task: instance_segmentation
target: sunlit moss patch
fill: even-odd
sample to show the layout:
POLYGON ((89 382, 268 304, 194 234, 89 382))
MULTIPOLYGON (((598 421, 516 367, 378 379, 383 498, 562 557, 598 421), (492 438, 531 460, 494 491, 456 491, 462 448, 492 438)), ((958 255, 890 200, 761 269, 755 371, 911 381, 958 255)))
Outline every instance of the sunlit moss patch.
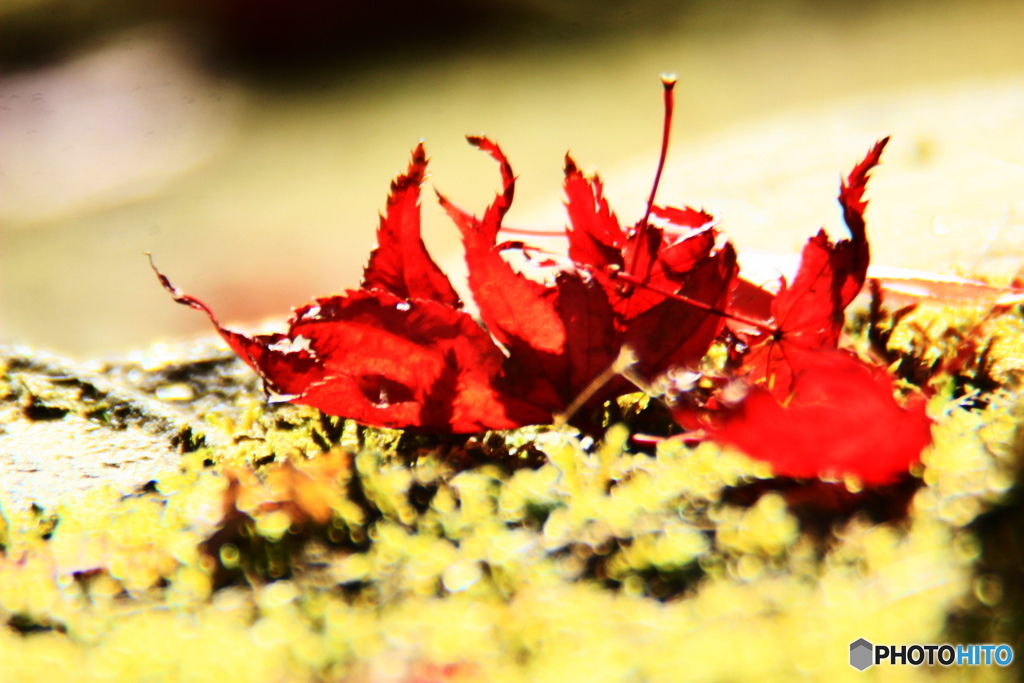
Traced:
MULTIPOLYGON (((1024 367, 1024 328, 1016 311, 921 311, 859 324, 854 341, 889 356, 907 382, 931 386, 936 427, 921 466, 895 486, 873 490, 853 481, 784 481, 738 452, 670 439, 653 446, 632 441, 647 404, 625 403, 600 439, 555 427, 447 439, 368 429, 297 406, 265 406, 253 387, 197 409, 214 438, 183 453, 180 466, 129 496, 101 486, 52 509, 7 509, 0 520, 0 680, 123 681, 612 681, 859 680, 866 676, 848 666, 848 644, 861 636, 877 643, 1015 642, 1024 605, 1017 581, 1022 563, 1005 545, 1021 538, 1019 376, 1024 367)), ((1014 670, 908 667, 885 670, 886 679, 1012 679, 1014 670)), ((173 376, 192 391, 178 402, 201 401, 202 387, 173 376)))

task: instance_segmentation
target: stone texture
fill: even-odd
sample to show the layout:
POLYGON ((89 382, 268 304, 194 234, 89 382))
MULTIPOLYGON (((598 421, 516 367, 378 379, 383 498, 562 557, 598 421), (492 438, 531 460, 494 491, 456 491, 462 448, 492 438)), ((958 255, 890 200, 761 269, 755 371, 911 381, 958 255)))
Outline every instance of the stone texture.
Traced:
POLYGON ((95 486, 109 485, 125 495, 178 466, 180 455, 226 438, 211 425, 204 423, 200 417, 215 409, 228 417, 237 412, 239 397, 258 398, 258 380, 232 355, 212 341, 198 344, 164 345, 117 360, 79 364, 40 351, 23 348, 0 347, 0 366, 5 369, 0 385, 0 506, 4 509, 24 508, 34 503, 47 509, 95 486), (158 400, 162 394, 176 400, 158 400))

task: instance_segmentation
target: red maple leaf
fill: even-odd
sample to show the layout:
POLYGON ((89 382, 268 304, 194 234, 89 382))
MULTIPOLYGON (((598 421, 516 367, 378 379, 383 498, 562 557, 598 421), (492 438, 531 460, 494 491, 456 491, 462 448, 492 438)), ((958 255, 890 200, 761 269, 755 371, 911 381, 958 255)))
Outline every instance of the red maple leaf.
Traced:
POLYGON ((223 327, 205 303, 178 290, 158 271, 159 279, 178 302, 205 312, 232 349, 261 376, 268 393, 368 424, 385 427, 412 427, 432 431, 466 433, 490 429, 505 429, 551 420, 551 413, 509 392, 503 366, 507 359, 488 334, 464 310, 450 282, 425 250, 419 232, 419 196, 426 163, 422 147, 417 147, 407 173, 396 180, 378 230, 379 247, 373 252, 364 273, 364 289, 320 299, 293 312, 287 333, 250 336, 223 327))
MULTIPOLYGON (((707 403, 720 412, 714 416, 703 415, 684 403, 674 412, 682 425, 707 427, 713 440, 738 447, 753 457, 770 462, 778 475, 810 478, 822 473, 851 474, 870 484, 889 482, 919 459, 922 450, 930 441, 930 419, 926 416, 924 396, 914 396, 904 408, 893 399, 894 382, 885 370, 837 348, 847 307, 864 285, 870 259, 864 219, 865 202, 863 195, 869 172, 877 164, 888 137, 879 141, 841 184, 839 199, 851 237, 833 244, 821 230, 803 248, 800 265, 791 285, 783 281, 777 295, 766 300, 771 319, 766 321, 738 315, 734 298, 730 305, 730 314, 741 319, 736 332, 750 344, 739 371, 749 385, 742 401, 735 407, 715 396, 707 403)), ((766 305, 765 296, 758 299, 748 283, 741 291, 746 312, 766 305)))
POLYGON ((485 326, 510 353, 510 374, 516 375, 529 399, 558 413, 566 410, 581 395, 588 394, 583 404, 592 406, 630 389, 626 382, 613 380, 588 392, 592 382, 613 363, 624 345, 636 354, 636 372, 652 377, 678 365, 692 366, 702 358, 724 325, 720 310, 726 303, 736 270, 735 253, 729 243, 716 247, 717 230, 709 226, 710 216, 692 209, 653 208, 654 214, 675 222, 675 229, 688 229, 688 234, 667 236, 663 230, 648 223, 646 217, 628 231, 622 228, 601 197, 600 180, 585 178, 567 157, 565 187, 570 224, 566 231, 573 266, 557 273, 552 284, 541 284, 515 271, 501 254, 510 244, 497 242, 503 216, 512 202, 515 178, 501 148, 485 138, 470 138, 470 142, 487 152, 501 164, 503 189, 481 219, 465 212, 442 196, 439 201, 462 231, 471 288, 485 326), (684 218, 695 225, 681 225, 684 218))
MULTIPOLYGON (((295 311, 286 334, 250 336, 224 328, 205 303, 178 290, 158 271, 160 280, 178 302, 205 312, 230 346, 262 377, 268 393, 372 425, 460 433, 510 428, 573 416, 632 388, 608 371, 625 345, 638 356, 637 371, 654 376, 674 366, 695 364, 705 353, 723 326, 719 309, 726 304, 737 266, 731 245, 718 246, 710 216, 696 210, 653 207, 657 176, 645 218, 629 230, 623 230, 602 201, 599 181, 586 178, 567 160, 566 188, 571 245, 587 240, 608 253, 559 272, 550 283, 533 281, 512 268, 502 254, 510 246, 496 241, 513 198, 516 179, 500 147, 482 136, 468 139, 500 163, 503 189, 479 219, 438 197, 462 233, 472 290, 485 328, 467 314, 447 277, 428 254, 420 236, 419 194, 427 162, 422 146, 415 149, 407 172, 394 181, 360 289, 321 299, 295 311), (650 213, 686 234, 671 234, 648 223, 650 213)), ((671 116, 671 82, 666 82, 666 120, 658 178, 664 162, 671 116)), ((588 423, 587 410, 576 421, 588 423)))
MULTIPOLYGON (((568 261, 543 281, 527 277, 506 261, 506 251, 536 252, 520 242, 498 242, 515 191, 515 176, 503 151, 486 137, 470 137, 468 141, 499 162, 502 190, 479 218, 438 195, 439 201, 461 232, 472 291, 483 325, 467 313, 449 280, 426 251, 420 233, 420 195, 428 161, 421 145, 415 149, 407 172, 394 180, 360 289, 322 298, 295 311, 286 333, 250 336, 224 328, 205 303, 176 289, 160 272, 156 274, 178 302, 205 312, 232 349, 261 376, 268 393, 371 425, 455 433, 511 428, 567 418, 586 428, 597 406, 633 388, 613 370, 627 348, 635 359, 630 378, 652 378, 679 367, 694 368, 720 337, 726 321, 749 348, 739 367, 749 392, 737 406, 713 392, 703 407, 718 411, 716 418, 699 422, 713 438, 772 462, 780 474, 811 477, 823 472, 852 473, 871 483, 889 480, 917 458, 928 439, 928 422, 920 396, 903 409, 893 398, 893 386, 885 371, 837 349, 845 309, 864 283, 870 257, 863 216, 865 183, 888 139, 880 141, 844 181, 839 197, 851 238, 832 243, 823 231, 807 242, 796 277, 774 294, 737 279, 736 252, 722 238, 710 215, 698 209, 655 206, 655 198, 666 155, 673 106, 672 81, 665 80, 665 124, 661 155, 644 217, 624 228, 606 203, 600 179, 582 174, 568 155, 565 164, 568 261)), ((682 424, 697 413, 679 410, 682 424)))
POLYGON ((919 461, 921 452, 931 441, 931 421, 925 413, 925 398, 921 395, 912 396, 904 407, 894 400, 892 380, 884 368, 870 365, 847 352, 822 350, 807 356, 792 380, 791 390, 786 402, 780 402, 770 389, 754 386, 733 413, 728 414, 712 436, 717 442, 737 447, 752 457, 769 462, 777 475, 804 478, 853 474, 868 485, 888 483, 905 473, 911 464, 919 461))
MULTIPOLYGON (((771 322, 752 333, 738 330, 750 348, 744 357, 741 371, 753 383, 764 384, 776 397, 783 398, 790 392, 794 374, 806 363, 809 355, 821 349, 836 349, 843 326, 845 309, 863 287, 870 259, 863 214, 867 204, 863 196, 870 170, 877 165, 889 137, 877 143, 842 183, 838 199, 851 237, 833 243, 823 229, 808 241, 803 248, 799 269, 791 283, 782 282, 778 293, 770 301, 771 322)), ((750 297, 749 283, 742 290, 750 297)), ((735 314, 737 306, 729 310, 735 314)))

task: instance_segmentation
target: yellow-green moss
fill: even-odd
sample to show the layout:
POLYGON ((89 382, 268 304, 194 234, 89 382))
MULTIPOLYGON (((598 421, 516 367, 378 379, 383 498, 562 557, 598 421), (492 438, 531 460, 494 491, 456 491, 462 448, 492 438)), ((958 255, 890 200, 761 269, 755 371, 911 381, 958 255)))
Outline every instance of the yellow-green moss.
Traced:
MULTIPOLYGON (((362 680, 609 681, 862 680, 846 659, 850 642, 861 637, 883 644, 940 643, 957 637, 949 621, 979 608, 1009 610, 997 570, 984 571, 986 544, 971 525, 1017 490, 1020 412, 1016 391, 1024 329, 1015 313, 994 317, 967 311, 943 319, 905 318, 887 339, 893 352, 939 365, 962 351, 948 339, 980 334, 976 358, 964 360, 959 385, 934 401, 935 441, 918 470, 920 486, 876 493, 885 504, 906 497, 906 514, 883 514, 866 496, 861 507, 857 483, 775 485, 766 467, 718 446, 665 441, 648 453, 629 450, 629 428, 614 424, 596 444, 566 428, 543 428, 448 444, 348 426, 307 409, 272 410, 251 404, 233 417, 213 415, 208 422, 233 445, 187 454, 180 469, 131 497, 101 487, 54 510, 7 512, 0 528, 0 681, 319 681, 362 680), (506 460, 467 466, 475 447, 514 451, 506 460), (844 494, 855 502, 839 513, 821 504, 844 494), (520 453, 543 452, 546 463, 524 468, 520 453), (973 387, 983 365, 988 389, 973 387)), ((885 671, 894 680, 1009 678, 1007 670, 903 667, 885 671)))

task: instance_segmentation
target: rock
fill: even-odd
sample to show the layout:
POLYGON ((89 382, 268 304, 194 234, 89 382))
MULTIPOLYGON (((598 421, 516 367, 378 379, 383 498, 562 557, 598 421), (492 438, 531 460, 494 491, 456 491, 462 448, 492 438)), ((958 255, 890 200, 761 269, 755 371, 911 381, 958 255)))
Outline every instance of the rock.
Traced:
POLYGON ((259 396, 258 378, 235 357, 213 341, 194 344, 163 345, 116 360, 78 364, 44 352, 21 347, 0 347, 0 364, 4 369, 0 390, 0 506, 5 509, 23 508, 33 504, 48 508, 90 488, 108 484, 124 495, 143 486, 160 474, 177 469, 182 454, 221 442, 227 437, 200 418, 214 409, 227 416, 237 412, 238 399, 259 396))

